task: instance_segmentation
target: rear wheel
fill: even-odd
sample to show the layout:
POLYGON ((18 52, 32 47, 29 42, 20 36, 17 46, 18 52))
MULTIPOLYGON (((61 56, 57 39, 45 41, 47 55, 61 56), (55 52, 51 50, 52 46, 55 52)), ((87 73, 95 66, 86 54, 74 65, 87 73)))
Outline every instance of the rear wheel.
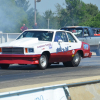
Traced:
POLYGON ((1 64, 0 67, 3 69, 8 69, 9 68, 9 64, 1 64))
POLYGON ((80 53, 77 52, 73 58, 72 61, 64 62, 63 61, 64 66, 71 67, 77 67, 79 64, 81 60, 81 57, 80 53))
POLYGON ((38 68, 43 70, 47 68, 48 64, 48 58, 46 54, 44 53, 43 53, 40 58, 39 61, 38 68))

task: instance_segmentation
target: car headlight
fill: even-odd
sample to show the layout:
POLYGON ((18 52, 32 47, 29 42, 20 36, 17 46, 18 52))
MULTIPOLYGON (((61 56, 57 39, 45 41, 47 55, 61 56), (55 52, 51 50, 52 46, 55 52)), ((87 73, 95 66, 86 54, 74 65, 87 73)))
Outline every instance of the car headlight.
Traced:
POLYGON ((33 53, 34 52, 34 48, 25 48, 25 53, 33 53))

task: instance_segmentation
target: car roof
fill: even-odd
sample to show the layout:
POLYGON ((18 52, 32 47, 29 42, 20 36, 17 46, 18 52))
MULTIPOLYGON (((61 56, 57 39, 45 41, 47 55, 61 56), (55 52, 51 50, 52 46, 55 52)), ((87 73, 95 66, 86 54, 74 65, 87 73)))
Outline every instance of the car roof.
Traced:
POLYGON ((91 28, 88 26, 63 26, 65 27, 61 27, 64 28, 91 28))
POLYGON ((91 28, 94 29, 100 29, 100 28, 91 28))
MULTIPOLYGON (((56 31, 66 31, 67 32, 66 30, 59 30, 59 29, 28 29, 24 31, 55 31, 56 32, 56 31)), ((69 32, 69 31, 68 31, 69 32)))

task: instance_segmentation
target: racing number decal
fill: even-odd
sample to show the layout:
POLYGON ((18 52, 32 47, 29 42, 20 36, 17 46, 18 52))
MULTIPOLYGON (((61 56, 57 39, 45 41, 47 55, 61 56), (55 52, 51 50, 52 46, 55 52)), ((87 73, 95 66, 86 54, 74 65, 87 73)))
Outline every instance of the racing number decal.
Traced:
POLYGON ((56 49, 56 53, 61 52, 67 52, 68 51, 68 47, 62 48, 61 47, 56 49))

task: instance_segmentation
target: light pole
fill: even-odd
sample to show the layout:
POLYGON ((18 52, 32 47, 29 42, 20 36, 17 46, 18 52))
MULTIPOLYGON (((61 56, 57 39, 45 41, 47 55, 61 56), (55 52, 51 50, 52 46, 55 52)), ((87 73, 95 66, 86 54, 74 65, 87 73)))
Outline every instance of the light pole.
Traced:
POLYGON ((36 2, 40 2, 42 0, 34 0, 34 5, 35 9, 34 7, 35 12, 34 17, 34 23, 36 23, 36 2))
POLYGON ((48 17, 47 21, 48 19, 48 30, 49 28, 49 21, 50 19, 48 17))

